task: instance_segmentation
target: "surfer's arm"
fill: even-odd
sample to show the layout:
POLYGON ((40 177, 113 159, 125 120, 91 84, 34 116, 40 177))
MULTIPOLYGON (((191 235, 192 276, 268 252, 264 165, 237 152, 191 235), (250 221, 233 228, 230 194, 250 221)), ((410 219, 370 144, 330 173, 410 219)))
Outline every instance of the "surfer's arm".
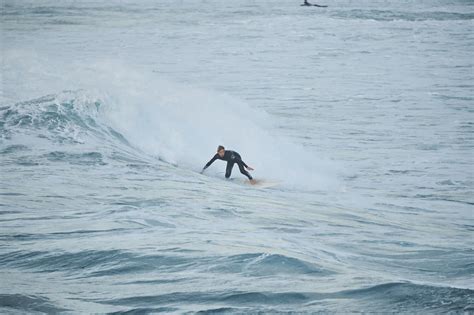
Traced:
POLYGON ((241 161, 243 166, 248 169, 251 170, 255 170, 253 168, 249 166, 242 160, 239 161, 241 161))
POLYGON ((201 172, 201 173, 206 169, 217 159, 218 159, 218 154, 214 155, 212 159, 204 166, 201 172))

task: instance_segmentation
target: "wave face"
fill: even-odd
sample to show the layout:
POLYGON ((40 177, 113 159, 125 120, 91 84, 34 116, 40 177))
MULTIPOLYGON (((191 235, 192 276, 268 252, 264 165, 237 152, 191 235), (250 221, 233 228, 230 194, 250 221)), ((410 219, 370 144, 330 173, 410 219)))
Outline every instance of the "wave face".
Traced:
POLYGON ((308 8, 282 1, 150 1, 74 1, 6 1, 2 8, 2 52, 0 96, 0 313, 10 313, 329 313, 474 313, 473 199, 472 46, 472 5, 471 1, 335 2, 328 9, 308 8), (257 177, 281 182, 278 186, 260 190, 243 184, 241 174, 234 168, 231 180, 223 180, 224 164, 218 160, 203 174, 198 174, 220 143, 239 152, 257 177))

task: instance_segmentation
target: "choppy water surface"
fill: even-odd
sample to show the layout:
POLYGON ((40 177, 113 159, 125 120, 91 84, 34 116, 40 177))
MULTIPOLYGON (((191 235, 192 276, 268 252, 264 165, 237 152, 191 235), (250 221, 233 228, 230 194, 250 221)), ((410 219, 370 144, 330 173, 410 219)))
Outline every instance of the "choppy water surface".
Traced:
POLYGON ((366 3, 333 0, 327 9, 300 7, 298 2, 260 1, 142 1, 3 1, 2 6, 2 85, 0 99, 0 311, 5 312, 222 312, 348 312, 474 312, 473 191, 473 90, 474 7, 472 1, 373 1, 366 3), (223 180, 224 163, 217 161, 204 176, 197 173, 220 143, 238 151, 255 170, 255 177, 281 181, 280 186, 260 190, 242 184, 238 170, 234 170, 232 182, 223 180))

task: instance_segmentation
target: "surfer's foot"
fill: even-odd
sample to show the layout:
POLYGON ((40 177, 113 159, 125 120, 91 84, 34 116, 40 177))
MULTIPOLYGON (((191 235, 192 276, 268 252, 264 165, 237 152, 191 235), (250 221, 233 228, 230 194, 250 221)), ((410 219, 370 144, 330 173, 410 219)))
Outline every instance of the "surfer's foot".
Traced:
POLYGON ((252 185, 256 184, 256 180, 255 179, 251 179, 249 180, 252 185))

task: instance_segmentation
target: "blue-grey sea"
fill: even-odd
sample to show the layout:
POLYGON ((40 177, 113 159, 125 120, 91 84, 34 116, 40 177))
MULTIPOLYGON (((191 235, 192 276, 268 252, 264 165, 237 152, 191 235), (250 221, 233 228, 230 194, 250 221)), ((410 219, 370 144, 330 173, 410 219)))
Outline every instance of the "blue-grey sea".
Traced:
POLYGON ((328 7, 302 7, 298 0, 159 0, 1 0, 0 42, 0 313, 241 313, 404 313, 409 314, 474 313, 474 2, 470 0, 313 0, 328 7), (229 181, 224 178, 225 163, 217 161, 203 173, 199 173, 220 144, 239 152, 255 178, 277 185, 265 188, 248 185, 236 166, 229 181))

